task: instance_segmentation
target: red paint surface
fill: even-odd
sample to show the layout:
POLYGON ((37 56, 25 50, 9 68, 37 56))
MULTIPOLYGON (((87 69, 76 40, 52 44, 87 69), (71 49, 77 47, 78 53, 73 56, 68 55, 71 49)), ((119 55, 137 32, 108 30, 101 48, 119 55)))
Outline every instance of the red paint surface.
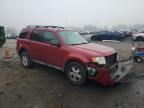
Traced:
MULTIPOLYGON (((65 45, 63 40, 59 34, 59 31, 61 30, 57 30, 51 29, 53 30, 46 28, 26 28, 25 30, 29 32, 26 39, 22 39, 18 38, 17 41, 17 51, 19 55, 22 49, 26 50, 29 55, 31 58, 32 59, 47 63, 58 67, 64 69, 65 66, 67 62, 72 61, 76 61, 81 63, 82 64, 92 62, 92 57, 101 57, 108 56, 116 52, 114 49, 109 47, 97 44, 92 43, 79 45, 65 45), (54 46, 44 42, 40 42, 32 41, 30 40, 31 34, 33 30, 39 30, 53 32, 59 41, 61 46, 60 47, 54 46)), ((107 71, 103 69, 101 70, 100 70, 96 77, 92 77, 91 79, 93 79, 97 81, 99 83, 103 85, 107 85, 115 83, 112 81, 111 77, 107 71)))
POLYGON ((94 80, 98 83, 104 86, 107 86, 112 85, 116 83, 113 79, 112 81, 112 78, 107 70, 103 69, 102 69, 100 70, 99 70, 96 76, 92 77, 89 78, 92 80, 94 80))
POLYGON ((137 49, 140 51, 144 51, 144 45, 142 45, 137 49))

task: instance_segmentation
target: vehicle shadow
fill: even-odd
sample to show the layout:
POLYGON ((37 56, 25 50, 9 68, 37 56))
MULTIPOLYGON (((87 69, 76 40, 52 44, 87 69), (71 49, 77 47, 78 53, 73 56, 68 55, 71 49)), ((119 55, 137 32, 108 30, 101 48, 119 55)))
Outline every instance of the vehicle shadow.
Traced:
POLYGON ((122 88, 126 88, 130 86, 131 86, 132 82, 120 83, 118 83, 114 85, 104 86, 99 84, 95 81, 91 80, 88 80, 86 84, 82 86, 78 86, 74 85, 69 82, 68 81, 66 77, 64 72, 56 69, 54 68, 49 67, 44 65, 42 65, 35 63, 33 67, 34 68, 41 71, 42 73, 46 73, 51 76, 57 78, 57 80, 61 80, 62 81, 67 85, 71 86, 72 87, 80 88, 89 89, 94 89, 113 90, 122 88))

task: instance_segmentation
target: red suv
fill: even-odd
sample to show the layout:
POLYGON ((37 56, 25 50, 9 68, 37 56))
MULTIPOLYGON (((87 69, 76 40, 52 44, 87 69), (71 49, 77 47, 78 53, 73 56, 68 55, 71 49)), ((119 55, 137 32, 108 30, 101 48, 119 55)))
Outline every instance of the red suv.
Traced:
POLYGON ((103 85, 107 85, 114 84, 115 82, 112 77, 112 74, 116 72, 118 68, 117 57, 117 52, 112 48, 94 43, 90 43, 85 40, 79 33, 73 31, 67 30, 62 27, 54 26, 28 26, 22 30, 17 40, 17 52, 21 59, 21 61, 24 67, 27 68, 31 67, 33 62, 34 62, 46 65, 63 71, 70 82, 76 85, 81 85, 85 84, 88 79, 90 79, 94 80, 103 85))

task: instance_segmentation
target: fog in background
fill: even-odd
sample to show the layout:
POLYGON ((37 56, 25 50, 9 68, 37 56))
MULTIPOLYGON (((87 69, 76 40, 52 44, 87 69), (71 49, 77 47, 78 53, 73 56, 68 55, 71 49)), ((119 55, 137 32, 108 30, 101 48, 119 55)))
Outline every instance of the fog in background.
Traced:
POLYGON ((144 0, 0 0, 0 25, 3 25, 7 27, 14 27, 18 29, 20 29, 27 25, 37 25, 35 24, 42 25, 50 25, 71 26, 76 26, 81 27, 85 25, 94 25, 99 27, 103 27, 107 26, 107 27, 120 24, 128 25, 139 24, 144 24, 144 0))

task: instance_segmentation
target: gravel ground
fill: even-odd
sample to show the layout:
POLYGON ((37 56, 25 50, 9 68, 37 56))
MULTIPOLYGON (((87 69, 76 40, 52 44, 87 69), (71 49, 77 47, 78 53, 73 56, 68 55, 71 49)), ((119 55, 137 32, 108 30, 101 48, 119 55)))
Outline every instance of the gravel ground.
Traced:
MULTIPOLYGON (((8 40, 7 43, 11 50, 13 54, 13 58, 9 60, 0 59, 0 108, 143 108, 144 104, 144 72, 143 63, 134 63, 133 71, 134 71, 140 76, 136 81, 132 82, 119 84, 111 87, 103 87, 99 85, 92 81, 88 81, 87 85, 79 87, 72 85, 67 81, 63 73, 60 71, 47 67, 41 65, 35 64, 33 68, 29 69, 24 69, 21 65, 18 57, 15 50, 15 40, 8 40)), ((113 47, 120 53, 119 59, 123 59, 127 58, 130 53, 131 44, 128 40, 121 42, 95 42, 101 44, 113 47)))

